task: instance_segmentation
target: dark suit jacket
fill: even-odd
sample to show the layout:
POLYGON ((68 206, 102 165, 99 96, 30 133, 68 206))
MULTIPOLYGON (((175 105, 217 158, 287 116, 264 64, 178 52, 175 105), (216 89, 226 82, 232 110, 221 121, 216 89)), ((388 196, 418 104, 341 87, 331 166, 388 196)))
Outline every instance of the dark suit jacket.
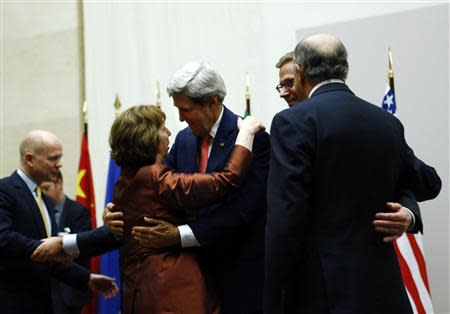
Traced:
MULTIPOLYGON (((255 138, 253 149, 254 156, 253 163, 241 188, 214 206, 198 209, 198 219, 189 225, 202 248, 201 264, 207 277, 212 278, 210 285, 214 285, 218 292, 221 303, 221 310, 223 314, 246 314, 262 312, 264 230, 266 207, 265 196, 269 159, 270 142, 267 132, 258 132, 255 138)), ((223 116, 210 153, 206 171, 209 172, 223 169, 232 150, 238 131, 236 124, 238 117, 224 106, 223 116)), ((198 172, 199 139, 193 135, 190 129, 186 128, 178 133, 166 162, 179 172, 198 172)))
MULTIPOLYGON (((89 272, 82 269, 74 263, 67 267, 54 263, 34 263, 29 259, 36 247, 40 244, 39 240, 46 237, 45 229, 39 209, 33 195, 18 174, 14 172, 10 177, 0 179, 0 302, 2 314, 28 313, 33 314, 51 314, 51 294, 50 281, 51 277, 55 277, 81 289, 88 289, 87 284, 89 277, 89 272)), ((52 235, 56 235, 56 225, 50 201, 44 194, 43 199, 48 209, 52 224, 52 235)))
MULTIPOLYGON (((60 314, 68 314, 76 312, 79 313, 84 304, 90 303, 91 294, 90 290, 85 290, 83 291, 72 287, 61 281, 53 280, 52 285, 52 299, 54 312, 60 314)), ((65 232, 64 228, 69 228, 71 233, 76 233, 92 229, 89 211, 79 203, 70 199, 66 196, 64 203, 64 207, 60 215, 60 219, 58 227, 58 232, 65 232)), ((76 263, 89 270, 90 258, 85 256, 75 260, 76 263)))
POLYGON ((377 107, 355 96, 345 84, 331 83, 321 87, 307 100, 274 116, 271 129, 272 145, 271 164, 268 183, 268 208, 266 234, 266 281, 265 312, 271 313, 411 313, 411 308, 402 281, 399 267, 392 243, 382 243, 382 233, 375 232, 372 223, 375 213, 384 208, 386 202, 396 198, 399 186, 408 189, 421 201, 435 197, 440 192, 441 182, 434 169, 417 159, 405 142, 402 125, 396 118, 377 107))

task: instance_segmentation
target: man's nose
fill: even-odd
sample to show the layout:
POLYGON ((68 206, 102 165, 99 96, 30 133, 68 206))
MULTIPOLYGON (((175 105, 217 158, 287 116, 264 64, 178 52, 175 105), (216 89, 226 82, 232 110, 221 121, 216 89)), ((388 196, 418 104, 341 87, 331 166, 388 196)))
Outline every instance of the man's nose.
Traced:
POLYGON ((280 91, 280 97, 283 98, 289 95, 288 89, 284 87, 282 87, 280 91))
POLYGON ((184 122, 185 120, 184 116, 180 111, 179 114, 179 118, 180 122, 184 122))

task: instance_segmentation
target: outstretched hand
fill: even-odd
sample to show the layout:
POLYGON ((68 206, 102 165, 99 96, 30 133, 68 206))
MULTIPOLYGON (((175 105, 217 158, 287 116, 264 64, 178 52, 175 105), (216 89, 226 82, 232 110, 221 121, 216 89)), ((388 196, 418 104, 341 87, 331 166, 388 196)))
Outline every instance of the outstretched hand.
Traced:
POLYGON ((382 239, 385 242, 391 242, 397 239, 402 236, 405 231, 409 228, 412 222, 412 217, 410 212, 404 207, 398 203, 386 202, 387 207, 392 212, 385 212, 377 213, 373 222, 376 231, 385 233, 388 235, 382 239))
POLYGON ((117 294, 118 290, 118 288, 114 278, 102 275, 92 273, 90 276, 89 282, 88 283, 89 287, 92 291, 100 293, 105 299, 109 299, 113 297, 117 294))

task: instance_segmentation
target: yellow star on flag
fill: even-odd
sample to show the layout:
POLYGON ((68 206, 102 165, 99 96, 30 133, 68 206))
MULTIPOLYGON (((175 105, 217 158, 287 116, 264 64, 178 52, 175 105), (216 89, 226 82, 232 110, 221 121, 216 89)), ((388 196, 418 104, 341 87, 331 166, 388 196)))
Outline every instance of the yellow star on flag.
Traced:
POLYGON ((86 198, 86 195, 82 189, 81 184, 81 182, 83 178, 86 173, 86 169, 80 169, 77 176, 77 196, 84 198, 86 198))

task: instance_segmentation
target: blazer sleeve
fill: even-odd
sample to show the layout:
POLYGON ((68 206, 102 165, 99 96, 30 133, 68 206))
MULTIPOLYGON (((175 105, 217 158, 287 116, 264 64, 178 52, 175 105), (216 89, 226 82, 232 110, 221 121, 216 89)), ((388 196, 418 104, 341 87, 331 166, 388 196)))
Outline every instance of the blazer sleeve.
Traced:
POLYGON ((420 232, 423 233, 423 226, 420 209, 418 204, 414 196, 410 191, 404 189, 400 191, 400 194, 398 198, 398 203, 399 203, 405 207, 407 207, 413 213, 415 221, 412 229, 407 231, 409 233, 416 233, 420 232))
POLYGON ((85 256, 94 256, 99 255, 118 248, 122 242, 112 234, 109 230, 106 225, 102 226, 92 230, 77 233, 77 243, 80 253, 80 257, 85 256))
POLYGON ((201 217, 196 222, 188 223, 201 247, 207 247, 213 245, 222 239, 232 238, 238 234, 244 229, 247 228, 258 219, 264 216, 265 212, 265 203, 267 175, 269 166, 270 146, 269 135, 263 131, 259 131, 255 137, 253 149, 253 161, 244 182, 241 187, 233 193, 223 202, 213 208, 201 209, 199 213, 201 217), (202 212, 208 211, 208 214, 202 216, 202 212))
POLYGON ((247 149, 240 145, 236 145, 223 171, 210 173, 195 173, 191 174, 185 173, 177 173, 167 168, 163 171, 158 173, 154 178, 162 204, 170 208, 191 208, 197 206, 204 206, 222 197, 233 188, 236 188, 240 186, 252 160, 252 153, 247 149))
POLYGON ((408 145, 404 137, 404 130, 400 121, 394 117, 397 127, 397 132, 401 142, 403 166, 399 183, 399 187, 411 191, 415 197, 419 202, 435 198, 440 192, 442 184, 441 180, 434 168, 424 163, 423 161, 416 157, 412 149, 408 145))
POLYGON ((90 276, 90 271, 83 267, 75 263, 71 263, 68 265, 64 265, 57 263, 50 263, 52 277, 53 277, 73 287, 78 289, 83 290, 89 289, 88 283, 90 276))

